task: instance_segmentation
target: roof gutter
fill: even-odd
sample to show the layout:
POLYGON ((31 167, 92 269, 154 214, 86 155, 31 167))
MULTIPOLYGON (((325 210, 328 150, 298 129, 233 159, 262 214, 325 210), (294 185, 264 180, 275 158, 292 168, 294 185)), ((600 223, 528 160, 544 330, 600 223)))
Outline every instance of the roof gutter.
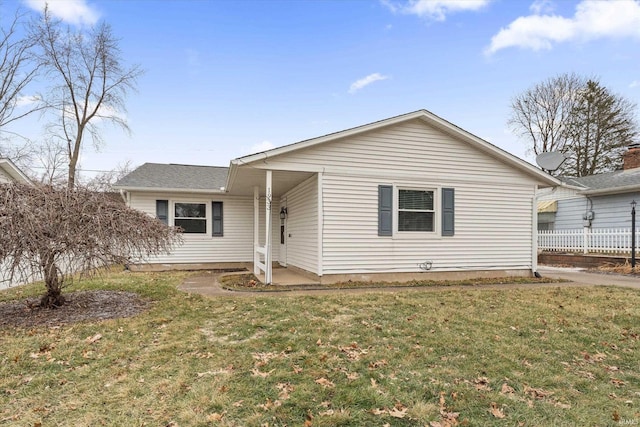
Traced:
POLYGON ((591 190, 587 189, 579 192, 580 194, 587 195, 604 195, 624 193, 634 192, 636 191, 640 192, 640 184, 633 184, 630 185, 612 188, 598 189, 591 190))
POLYGON ((223 194, 227 192, 223 189, 201 189, 179 188, 148 187, 139 187, 117 186, 112 186, 113 189, 123 191, 129 191, 152 192, 172 192, 187 193, 210 194, 223 194))

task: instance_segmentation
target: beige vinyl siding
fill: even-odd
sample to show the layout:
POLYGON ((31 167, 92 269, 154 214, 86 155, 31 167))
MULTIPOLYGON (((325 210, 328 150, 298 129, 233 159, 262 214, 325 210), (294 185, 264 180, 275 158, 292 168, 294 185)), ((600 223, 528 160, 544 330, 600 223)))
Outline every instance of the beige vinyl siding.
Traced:
POLYGON ((432 236, 423 238, 396 235, 381 238, 377 234, 378 227, 377 202, 379 184, 396 184, 405 182, 392 178, 378 178, 325 174, 323 179, 324 187, 323 195, 324 219, 323 274, 334 274, 389 272, 413 272, 420 271, 418 264, 428 261, 432 261, 433 271, 451 271, 531 268, 532 238, 532 208, 533 186, 515 186, 454 181, 440 182, 424 182, 425 187, 438 186, 437 197, 441 186, 455 187, 455 237, 432 236))
POLYGON ((318 274, 318 224, 317 207, 318 201, 317 176, 314 176, 296 187, 285 195, 288 210, 286 243, 287 247, 287 265, 294 266, 318 274))
POLYGON ((437 182, 447 175, 459 176, 463 171, 466 180, 501 183, 507 181, 514 184, 529 184, 533 182, 529 176, 477 149, 467 142, 461 141, 438 129, 429 126, 420 119, 417 119, 360 135, 326 143, 271 158, 263 164, 257 163, 253 167, 277 170, 301 170, 356 174, 374 174, 382 176, 389 175, 409 177, 418 177, 437 182))
MULTIPOLYGON (((227 262, 253 262, 253 197, 243 197, 223 195, 150 193, 132 192, 130 196, 130 207, 143 211, 155 217, 156 200, 169 200, 170 219, 172 216, 173 202, 198 202, 207 204, 208 225, 206 234, 183 234, 183 244, 175 248, 170 255, 164 255, 147 260, 153 263, 204 263, 227 262), (211 201, 223 201, 223 217, 224 237, 211 237, 211 201)), ((260 211, 261 225, 260 243, 264 244, 264 199, 261 199, 260 211)), ((272 252, 276 262, 278 250, 272 252)), ((277 224, 275 217, 272 224, 277 224)))

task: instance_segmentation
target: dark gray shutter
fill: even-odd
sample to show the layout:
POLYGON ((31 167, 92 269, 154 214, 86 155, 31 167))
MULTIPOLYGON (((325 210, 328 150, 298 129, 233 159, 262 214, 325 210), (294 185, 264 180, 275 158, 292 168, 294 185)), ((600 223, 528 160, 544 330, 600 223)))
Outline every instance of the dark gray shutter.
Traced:
POLYGON ((212 202, 212 236, 223 236, 223 202, 212 202))
POLYGON ((442 236, 453 236, 455 229, 454 212, 455 214, 454 189, 452 188, 442 188, 442 236))
POLYGON ((393 231, 392 223, 393 211, 393 186, 389 185, 378 185, 378 236, 391 236, 393 231))
POLYGON ((158 219, 166 225, 168 225, 168 200, 156 200, 156 218, 158 219))

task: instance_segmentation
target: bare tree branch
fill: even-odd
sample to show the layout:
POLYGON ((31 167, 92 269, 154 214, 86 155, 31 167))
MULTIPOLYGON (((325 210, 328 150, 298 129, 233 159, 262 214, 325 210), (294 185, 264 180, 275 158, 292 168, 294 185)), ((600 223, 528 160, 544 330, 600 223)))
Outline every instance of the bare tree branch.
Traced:
POLYGON ((125 102, 127 94, 136 89, 137 79, 143 73, 138 66, 126 67, 122 58, 117 39, 113 35, 110 26, 105 23, 98 24, 87 31, 80 30, 74 31, 51 17, 49 11, 45 7, 43 19, 32 24, 33 39, 39 49, 38 58, 48 76, 58 82, 47 95, 47 104, 50 109, 56 112, 59 134, 66 141, 69 166, 68 171, 68 187, 73 188, 76 182, 76 174, 81 148, 87 134, 91 137, 94 145, 100 144, 101 139, 99 124, 103 122, 112 124, 128 132, 130 128, 122 115, 126 113, 125 102))

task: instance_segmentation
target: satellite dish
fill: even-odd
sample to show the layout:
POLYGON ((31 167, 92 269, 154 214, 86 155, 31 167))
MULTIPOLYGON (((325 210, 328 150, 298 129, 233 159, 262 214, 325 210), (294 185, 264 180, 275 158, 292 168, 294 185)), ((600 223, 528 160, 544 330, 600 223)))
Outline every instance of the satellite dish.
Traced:
POLYGON ((563 153, 559 152, 551 151, 553 152, 544 152, 540 154, 536 157, 536 163, 543 169, 549 171, 554 171, 558 169, 566 159, 566 157, 563 153))

